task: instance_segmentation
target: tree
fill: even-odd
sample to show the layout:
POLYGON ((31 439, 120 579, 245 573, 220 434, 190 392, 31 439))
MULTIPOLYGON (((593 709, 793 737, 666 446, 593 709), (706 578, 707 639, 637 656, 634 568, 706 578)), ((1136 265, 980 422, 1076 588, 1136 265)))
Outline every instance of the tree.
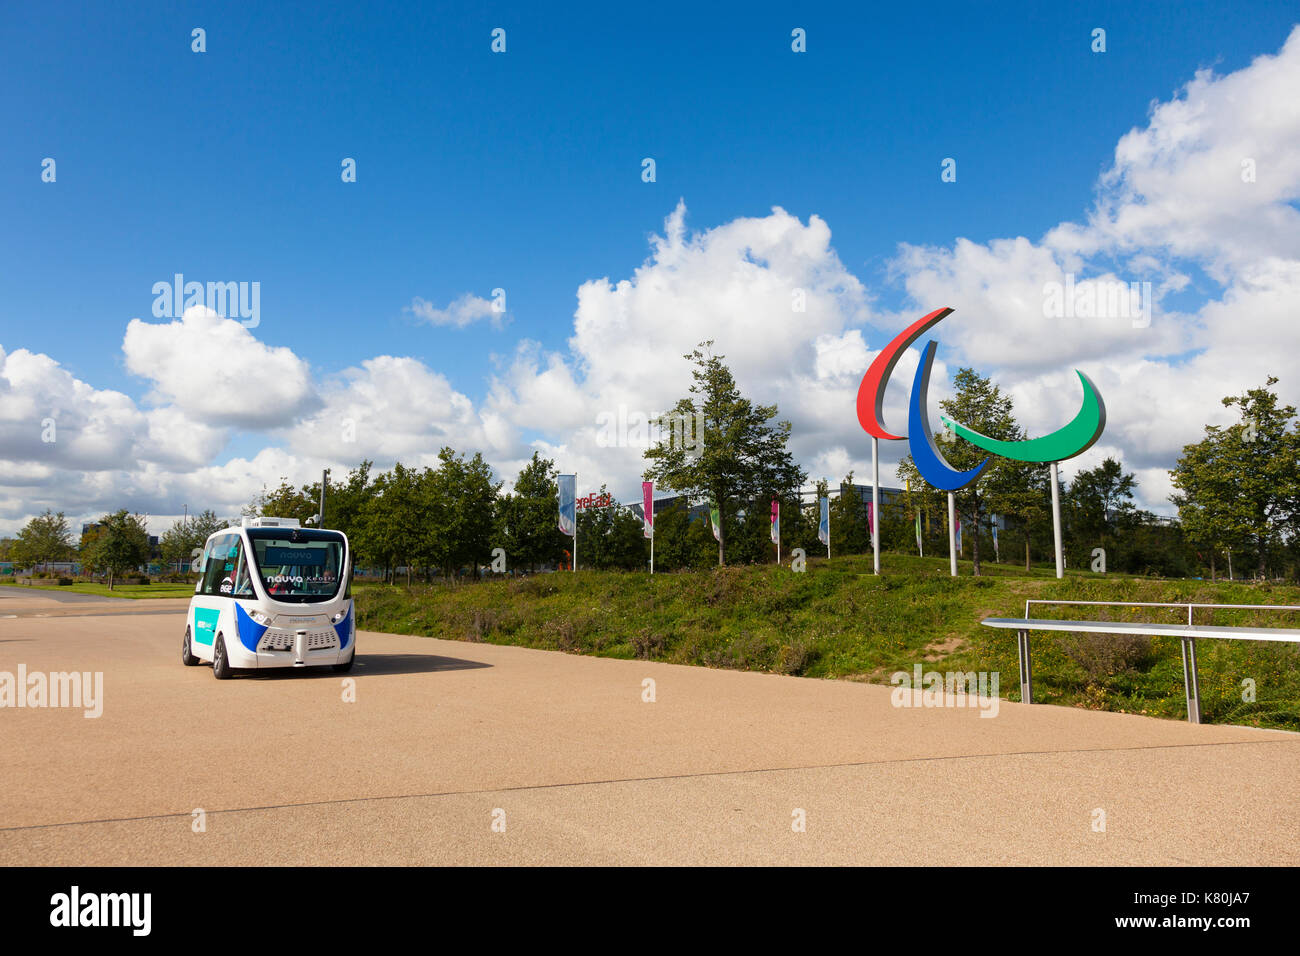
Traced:
MULTIPOLYGON (((601 570, 617 568, 627 570, 633 570, 648 567, 649 541, 643 537, 643 523, 633 514, 616 503, 607 507, 589 507, 578 512, 579 567, 601 570)), ((602 499, 608 492, 603 484, 599 494, 602 499)))
POLYGON ((1230 478, 1222 464, 1222 433, 1207 428, 1206 437, 1199 442, 1184 447, 1183 454, 1170 474, 1172 485, 1181 490, 1170 496, 1170 500, 1177 506, 1184 535, 1197 549, 1204 548, 1208 554, 1211 579, 1217 579, 1217 551, 1232 546, 1233 522, 1230 513, 1234 505, 1230 498, 1230 478))
POLYGON ((857 554, 870 552, 872 548, 871 534, 868 528, 868 506, 854 487, 854 476, 851 470, 841 483, 839 495, 831 501, 829 508, 833 548, 833 553, 846 554, 857 554))
POLYGON ((1050 468, 1038 463, 1004 460, 990 482, 988 505, 992 512, 1017 518, 1024 546, 1026 572, 1031 568, 1031 540, 1035 526, 1051 518, 1051 491, 1050 468))
POLYGON ((1133 511, 1132 496, 1137 483, 1132 473, 1124 473, 1120 461, 1108 456, 1101 464, 1092 469, 1078 472, 1070 486, 1069 495, 1077 506, 1085 509, 1103 525, 1109 525, 1116 517, 1133 511))
MULTIPOLYGON (((1132 522, 1135 512, 1132 496, 1137 483, 1133 474, 1124 472, 1121 463, 1113 457, 1108 457, 1095 468, 1078 472, 1069 488, 1067 499, 1071 513, 1072 537, 1083 546, 1077 549, 1080 558, 1099 545, 1109 554, 1115 551, 1114 530, 1132 522)), ((1117 553, 1111 563, 1118 570, 1125 566, 1117 553)))
POLYGON ((11 558, 15 564, 29 567, 54 561, 68 560, 72 551, 71 533, 63 511, 55 514, 48 509, 44 513, 29 520, 19 533, 11 547, 11 558))
POLYGON ((713 554, 716 544, 708 527, 708 521, 691 519, 688 504, 684 498, 680 497, 655 515, 655 556, 656 568, 660 570, 699 569, 707 568, 714 560, 713 554))
POLYGON ((1171 481, 1182 493, 1172 496, 1190 539, 1214 548, 1249 542, 1257 551, 1256 573, 1264 578, 1269 550, 1285 532, 1293 534, 1300 511, 1300 478, 1297 474, 1297 462, 1300 457, 1300 436, 1294 427, 1295 407, 1279 405, 1277 395, 1270 389, 1279 379, 1269 376, 1264 387, 1221 400, 1226 407, 1235 407, 1242 413, 1242 423, 1226 427, 1206 426, 1203 441, 1186 447, 1171 476, 1171 481))
POLYGON ((82 554, 82 564, 90 568, 107 573, 109 590, 113 589, 115 575, 131 570, 146 562, 149 557, 149 544, 147 530, 147 518, 138 514, 130 514, 125 508, 114 513, 106 515, 83 537, 82 554))
MULTIPOLYGON (((970 368, 960 368, 954 380, 956 392, 953 398, 940 402, 940 406, 949 417, 991 438, 1006 441, 1021 441, 1024 436, 1013 415, 1013 402, 1010 396, 1004 396, 999 388, 970 368)), ((981 555, 979 530, 1000 470, 1005 467, 1006 459, 994 456, 946 430, 936 434, 943 454, 954 469, 969 470, 987 457, 990 463, 978 479, 954 493, 957 516, 973 533, 973 575, 981 575, 981 555)), ((899 462, 898 476, 920 488, 924 482, 908 454, 899 462)))
POLYGON ((228 522, 224 519, 218 518, 212 510, 208 509, 194 516, 176 521, 160 538, 159 545, 162 559, 166 564, 189 566, 195 554, 196 549, 201 549, 209 535, 227 526, 228 522))
POLYGON ((496 500, 502 483, 494 482, 491 468, 478 452, 468 462, 447 446, 439 452, 440 464, 437 470, 426 469, 427 480, 422 487, 426 531, 421 553, 431 559, 431 563, 442 568, 446 577, 453 578, 459 568, 468 567, 477 578, 479 566, 490 560, 493 533, 497 525, 496 500))
MULTIPOLYGON (((273 491, 268 493, 265 487, 242 509, 241 514, 248 517, 268 516, 298 519, 304 527, 319 512, 319 498, 310 494, 308 488, 296 489, 288 482, 287 478, 281 477, 279 486, 273 491)), ((318 492, 319 484, 315 486, 318 492)))
POLYGON ((522 567, 535 570, 538 565, 559 560, 568 540, 558 529, 558 490, 554 462, 534 452, 531 459, 520 472, 511 494, 500 498, 498 511, 500 531, 509 566, 522 567))
MULTIPOLYGON (((351 469, 343 480, 331 482, 327 489, 325 506, 326 516, 322 526, 343 532, 351 542, 353 535, 359 531, 361 517, 365 504, 375 494, 371 479, 372 460, 364 460, 355 468, 351 469)), ((319 512, 321 484, 317 481, 303 487, 301 497, 311 502, 311 516, 319 512)), ((304 502, 300 500, 293 503, 293 507, 301 507, 304 502)))
POLYGON ((362 538, 367 556, 394 571, 399 565, 407 569, 407 584, 410 584, 413 564, 429 546, 426 527, 428 517, 426 511, 431 497, 419 490, 420 475, 414 470, 396 462, 392 471, 380 475, 374 483, 375 494, 364 509, 362 538))
POLYGON ((768 563, 775 559, 775 547, 770 538, 771 497, 765 497, 745 502, 725 527, 725 538, 728 542, 728 560, 747 563, 768 563))
POLYGON ((757 406, 742 396, 722 356, 707 354, 711 340, 684 357, 694 363, 691 395, 676 402, 672 415, 680 422, 700 422, 702 434, 695 434, 695 447, 670 435, 646 451, 645 457, 653 462, 642 477, 691 497, 715 502, 722 517, 724 531, 718 542, 718 565, 726 564, 726 519, 735 502, 759 499, 799 488, 804 477, 787 448, 791 423, 768 424, 778 414, 777 405, 757 406))

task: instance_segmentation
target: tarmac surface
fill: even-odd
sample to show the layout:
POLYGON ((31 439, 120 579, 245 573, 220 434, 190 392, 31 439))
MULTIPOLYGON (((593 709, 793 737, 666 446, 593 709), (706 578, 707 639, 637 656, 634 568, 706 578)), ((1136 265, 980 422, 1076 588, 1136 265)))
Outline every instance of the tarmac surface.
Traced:
POLYGON ((981 707, 894 707, 891 687, 844 681, 824 681, 361 632, 357 667, 347 676, 326 670, 245 672, 224 683, 179 661, 186 600, 110 602, 63 602, 32 592, 0 603, 0 673, 103 672, 102 715, 87 718, 84 707, 0 707, 0 865, 554 864, 1295 865, 1300 862, 1300 735, 1001 701, 995 717, 981 717, 981 707))

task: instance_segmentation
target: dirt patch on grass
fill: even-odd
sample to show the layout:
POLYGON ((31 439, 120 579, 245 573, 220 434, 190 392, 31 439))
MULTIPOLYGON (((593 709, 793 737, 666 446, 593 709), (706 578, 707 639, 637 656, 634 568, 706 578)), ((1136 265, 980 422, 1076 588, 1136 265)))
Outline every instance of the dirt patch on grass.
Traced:
POLYGON ((959 649, 965 643, 965 637, 951 636, 941 642, 928 645, 922 658, 925 661, 936 661, 947 657, 959 649))

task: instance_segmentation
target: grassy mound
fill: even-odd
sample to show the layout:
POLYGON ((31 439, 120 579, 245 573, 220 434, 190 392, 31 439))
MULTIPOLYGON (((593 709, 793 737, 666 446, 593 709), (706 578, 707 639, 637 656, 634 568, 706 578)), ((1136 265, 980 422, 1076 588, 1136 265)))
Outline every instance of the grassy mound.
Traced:
MULTIPOLYGON (((986 563, 978 579, 963 561, 958 578, 949 576, 947 560, 890 554, 882 558, 882 576, 872 575, 870 556, 810 560, 805 574, 772 565, 665 574, 602 572, 554 573, 468 585, 360 586, 356 589, 358 626, 369 630, 825 678, 849 678, 888 683, 890 674, 920 664, 927 670, 998 671, 1002 697, 1019 700, 1015 633, 980 626, 981 618, 1024 615, 1026 599, 1300 605, 1300 587, 1142 578, 1075 572, 1058 581, 1050 569, 1033 570, 986 563)), ((1036 701, 1175 718, 1186 717, 1178 638, 1124 638, 1077 634, 1038 634, 1033 637, 1036 701)), ((1300 729, 1300 647, 1259 642, 1198 641, 1199 672, 1205 721, 1300 729), (1254 681, 1255 701, 1243 701, 1249 681, 1254 681)), ((1035 607, 1032 616, 1186 623, 1185 609, 1035 607)), ((1197 623, 1300 627, 1300 613, 1247 610, 1197 614, 1197 623)))

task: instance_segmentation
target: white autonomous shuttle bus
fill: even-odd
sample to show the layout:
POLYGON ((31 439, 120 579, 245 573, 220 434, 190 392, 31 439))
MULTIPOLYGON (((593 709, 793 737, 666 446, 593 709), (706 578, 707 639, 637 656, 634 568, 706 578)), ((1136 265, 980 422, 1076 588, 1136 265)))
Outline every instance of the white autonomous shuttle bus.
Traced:
POLYGON ((228 679, 235 668, 255 669, 328 665, 338 672, 351 670, 355 657, 355 630, 351 584, 350 548, 345 534, 332 530, 301 528, 296 518, 244 517, 240 527, 229 527, 209 535, 197 568, 201 575, 190 603, 181 660, 189 667, 210 660, 216 679, 228 679))

